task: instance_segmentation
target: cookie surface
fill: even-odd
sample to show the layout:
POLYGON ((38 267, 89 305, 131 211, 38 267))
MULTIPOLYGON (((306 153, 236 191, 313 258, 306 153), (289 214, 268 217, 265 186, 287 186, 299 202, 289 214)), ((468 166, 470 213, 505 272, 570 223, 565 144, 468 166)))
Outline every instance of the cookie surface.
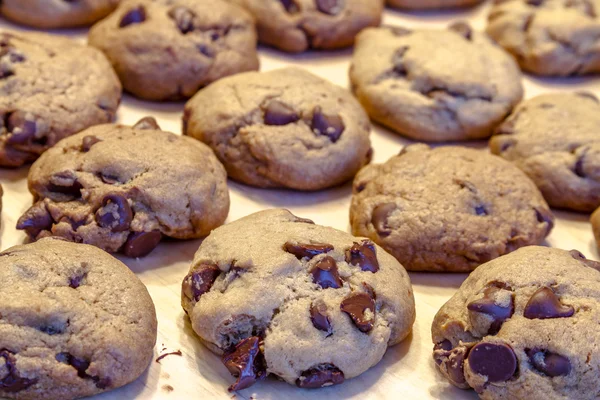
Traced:
POLYGON ((7 18, 15 22, 34 27, 43 29, 62 28, 69 28, 89 25, 106 16, 115 9, 120 0, 32 0, 3 0, 0 4, 0 14, 7 18))
POLYGON ((110 252, 121 252, 130 257, 144 256, 154 249, 163 235, 179 239, 200 238, 225 221, 229 208, 229 199, 225 170, 208 147, 192 139, 161 131, 152 118, 145 118, 132 127, 110 124, 93 127, 62 141, 43 155, 31 168, 28 179, 29 187, 35 201, 33 206, 19 219, 17 229, 24 229, 33 240, 52 235, 61 237, 71 241, 92 244, 110 252))
POLYGON ((223 0, 211 0, 209 8, 206 3, 193 0, 128 0, 121 3, 117 10, 90 30, 89 44, 102 50, 113 64, 126 90, 136 96, 147 100, 178 100, 190 97, 201 88, 222 77, 245 71, 257 70, 259 65, 256 48, 257 38, 253 19, 244 9, 223 0))
POLYGON ((70 39, 42 34, 0 31, 0 167, 16 167, 36 159, 43 152, 61 139, 94 125, 113 121, 121 96, 121 86, 117 77, 104 55, 96 49, 78 44, 70 39))
POLYGON ((600 72, 600 0, 496 0, 496 4, 490 12, 487 33, 504 48, 515 56, 523 70, 539 75, 554 76, 580 75, 600 72))
POLYGON ((544 94, 524 102, 516 108, 513 114, 497 129, 496 134, 490 141, 490 151, 512 162, 525 172, 538 186, 550 206, 587 212, 591 212, 600 206, 600 102, 592 93, 574 93, 544 94))
POLYGON ((88 396, 116 388, 133 381, 143 373, 151 361, 157 333, 157 324, 154 306, 145 286, 124 264, 102 251, 91 246, 70 243, 47 237, 36 243, 12 247, 0 254, 0 396, 4 398, 65 400, 88 396))
POLYGON ((355 235, 369 237, 397 258, 406 269, 417 271, 431 271, 468 272, 483 263, 524 246, 541 243, 553 227, 554 218, 542 196, 532 181, 518 168, 501 158, 473 149, 451 146, 432 149, 422 143, 408 147, 384 164, 366 166, 358 173, 354 181, 350 217, 352 231, 355 235))
POLYGON ((392 7, 396 7, 400 8, 417 10, 426 9, 435 9, 458 8, 471 6, 479 4, 483 1, 481 0, 387 0, 387 4, 392 7))
POLYGON ((440 141, 478 139, 490 136, 494 127, 500 123, 522 97, 521 73, 511 57, 489 40, 486 35, 475 32, 466 24, 459 23, 446 30, 410 30, 398 27, 367 28, 358 36, 350 71, 350 78, 354 92, 372 119, 407 137, 425 141, 440 141))
POLYGON ((302 52, 311 48, 316 49, 335 49, 351 46, 354 42, 355 36, 363 29, 370 26, 378 26, 381 21, 384 4, 384 0, 229 0, 244 7, 252 13, 257 21, 258 34, 261 42, 288 52, 302 52))
POLYGON ((217 229, 203 242, 182 285, 182 305, 191 320, 192 326, 205 345, 218 354, 223 354, 223 361, 233 375, 244 371, 230 390, 246 388, 269 373, 291 383, 307 389, 337 384, 359 375, 380 361, 388 347, 401 341, 410 333, 415 316, 414 299, 408 274, 396 260, 371 242, 328 227, 314 225, 312 221, 296 217, 286 210, 268 210, 251 215, 217 229))
POLYGON ((600 263, 586 259, 580 252, 533 246, 529 246, 483 265, 469 276, 458 291, 440 310, 433 321, 432 334, 434 345, 434 359, 441 372, 454 385, 464 388, 474 388, 482 399, 546 399, 551 400, 568 399, 595 400, 600 389, 597 377, 600 367, 600 354, 596 346, 598 339, 597 321, 600 316, 600 263))
POLYGON ((317 190, 337 185, 351 179, 359 169, 369 161, 371 155, 369 134, 370 124, 366 114, 349 92, 302 69, 294 68, 285 68, 263 73, 246 73, 224 79, 204 89, 186 104, 184 118, 184 133, 208 144, 224 164, 231 178, 257 187, 279 187, 303 190, 317 190))

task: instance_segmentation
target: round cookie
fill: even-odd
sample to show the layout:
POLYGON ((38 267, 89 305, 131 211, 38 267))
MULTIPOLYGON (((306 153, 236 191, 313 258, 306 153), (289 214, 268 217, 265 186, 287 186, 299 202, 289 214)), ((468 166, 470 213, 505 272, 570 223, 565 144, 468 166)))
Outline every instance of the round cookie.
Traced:
POLYGON ((497 129, 496 134, 490 141, 491 151, 514 163, 535 182, 549 204, 554 207, 590 212, 600 206, 600 102, 592 93, 562 93, 546 94, 538 96, 519 105, 511 116, 497 129))
POLYGON ((97 248, 50 238, 46 238, 32 244, 16 246, 0 253, 0 394, 1 398, 22 399, 69 400, 115 389, 135 380, 145 371, 152 359, 157 333, 157 321, 153 303, 145 286, 123 263, 97 248))
POLYGON ((109 122, 113 120, 121 98, 121 86, 115 73, 103 54, 96 49, 79 44, 67 38, 36 33, 14 32, 0 32, 0 167, 16 167, 35 160, 40 154, 63 138, 78 132, 90 126, 109 122))
POLYGON ((152 251, 164 236, 180 239, 198 238, 206 235, 226 219, 230 207, 225 170, 208 147, 192 139, 161 131, 153 118, 147 117, 132 127, 110 124, 93 127, 60 142, 32 165, 28 178, 29 188, 34 197, 34 205, 19 218, 17 228, 25 230, 32 240, 48 236, 58 236, 70 241, 91 244, 110 252, 121 252, 130 257, 141 257, 152 251))
POLYGON ((540 244, 552 229, 554 217, 534 183, 514 165, 498 157, 473 149, 451 146, 432 149, 422 143, 406 147, 400 154, 383 164, 367 166, 360 171, 354 180, 350 219, 353 234, 368 237, 398 259, 406 269, 414 271, 467 272, 488 261, 527 245, 540 244))
POLYGON ((230 391, 243 389, 270 374, 303 388, 315 388, 333 385, 361 374, 380 361, 388 347, 400 342, 410 333, 415 317, 414 298, 408 274, 394 258, 368 240, 358 238, 332 228, 315 225, 312 221, 296 217, 286 210, 279 209, 256 213, 217 229, 205 239, 195 256, 191 268, 182 285, 182 306, 190 318, 193 328, 204 344, 217 354, 223 355, 222 361, 238 380, 230 387, 230 391))
POLYGON ((472 31, 466 23, 455 23, 446 30, 410 30, 398 27, 367 28, 358 36, 350 71, 350 78, 354 92, 372 119, 407 137, 423 141, 439 141, 481 139, 491 135, 494 127, 499 124, 521 99, 523 94, 520 71, 512 58, 488 39, 487 35, 472 31))
POLYGON ((229 0, 244 7, 253 14, 257 22, 259 40, 263 43, 270 45, 287 52, 301 52, 311 49, 335 49, 352 46, 356 36, 363 28, 380 25, 385 0, 229 0))
POLYGON ((250 72, 220 80, 201 91, 185 105, 183 132, 208 144, 224 164, 230 177, 247 184, 260 187, 278 187, 302 190, 317 190, 338 185, 352 178, 361 167, 370 161, 370 123, 364 111, 349 92, 302 69, 290 67, 262 73, 250 72))
POLYGON ((475 389, 481 398, 487 400, 506 399, 559 400, 568 399, 589 400, 596 399, 600 389, 597 377, 600 372, 600 353, 597 347, 599 338, 598 321, 600 314, 600 263, 585 259, 581 252, 530 246, 482 265, 468 277, 458 291, 439 311, 433 320, 432 333, 434 345, 433 357, 438 368, 451 383, 459 387, 475 389))
POLYGON ((387 0, 387 4, 392 7, 415 10, 429 10, 438 9, 459 8, 473 6, 481 3, 483 0, 387 0))
POLYGON ((107 15, 115 9, 120 0, 7 0, 3 0, 0 4, 0 13, 6 18, 18 23, 42 29, 63 28, 69 28, 89 25, 99 20, 107 15))
POLYGON ((504 48, 514 55, 523 70, 539 75, 548 76, 563 76, 588 74, 600 72, 600 0, 497 0, 490 13, 487 33, 504 48))
POLYGON ((201 88, 225 76, 258 69, 257 38, 253 18, 242 8, 222 0, 211 0, 210 6, 205 2, 194 0, 126 0, 121 3, 117 10, 90 30, 89 43, 103 51, 112 63, 126 90, 137 97, 149 100, 177 100, 189 98, 201 88))

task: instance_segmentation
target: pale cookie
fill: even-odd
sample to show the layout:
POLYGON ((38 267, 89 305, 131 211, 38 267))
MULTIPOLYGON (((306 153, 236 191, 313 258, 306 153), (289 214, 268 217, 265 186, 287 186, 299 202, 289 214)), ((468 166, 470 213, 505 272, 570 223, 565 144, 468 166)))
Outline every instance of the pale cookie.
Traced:
POLYGON ((387 0, 387 4, 392 7, 415 10, 427 10, 440 9, 459 8, 473 6, 481 3, 484 0, 387 0))
POLYGON ((286 210, 279 209, 256 213, 217 229, 203 242, 195 256, 192 266, 182 285, 182 306, 190 318, 194 330, 209 349, 222 356, 222 362, 238 380, 230 387, 231 391, 244 389, 270 374, 302 388, 316 388, 338 384, 361 374, 380 361, 388 347, 400 342, 410 333, 415 317, 414 298, 408 274, 395 259, 371 242, 328 227, 315 225, 312 221, 296 217, 286 210))
POLYGON ((596 400, 600 391, 600 352, 597 346, 600 336, 598 321, 600 317, 600 263, 586 259, 580 252, 530 246, 482 265, 468 277, 458 291, 440 310, 433 321, 432 334, 434 345, 433 356, 438 368, 451 383, 459 387, 475 389, 482 399, 491 400, 519 399, 536 400, 596 400))
POLYGON ((600 101, 592 93, 561 93, 540 95, 519 105, 511 116, 497 129, 496 134, 490 141, 490 151, 512 162, 525 172, 538 186, 550 206, 586 212, 591 212, 600 206, 600 101))
POLYGON ((145 286, 123 263, 93 246, 72 243, 47 237, 36 243, 12 247, 0 254, 0 397, 24 400, 66 400, 89 396, 117 388, 135 380, 145 371, 151 361, 157 334, 157 321, 153 303, 145 286))
POLYGON ((223 0, 200 1, 194 0, 126 0, 107 18, 92 27, 89 37, 90 44, 102 50, 113 64, 126 90, 136 96, 147 100, 177 100, 189 98, 201 88, 223 77, 246 71, 258 70, 257 39, 253 17, 242 8, 223 0))
POLYGON ((25 230, 32 240, 52 235, 61 237, 70 241, 91 244, 110 252, 121 252, 130 257, 141 257, 152 251, 164 236, 180 239, 198 238, 206 235, 226 219, 230 207, 225 170, 208 147, 192 139, 161 131, 153 118, 146 117, 133 127, 118 125, 100 125, 63 140, 43 155, 31 168, 28 179, 29 188, 34 197, 34 205, 19 218, 17 228, 25 230))
POLYGON ((410 271, 469 272, 483 263, 524 246, 542 243, 553 227, 554 217, 534 183, 514 165, 496 156, 477 150, 453 146, 431 149, 422 143, 406 147, 400 154, 383 164, 367 166, 358 173, 354 181, 350 218, 352 232, 356 235, 369 237, 397 258, 410 271))
POLYGON ((493 130, 522 98, 521 74, 514 60, 485 35, 474 31, 466 23, 457 23, 444 30, 410 30, 398 27, 369 28, 358 36, 350 73, 350 78, 354 92, 373 120, 382 124, 402 135, 421 141, 439 141, 481 139, 490 136, 493 130))
POLYGON ((262 73, 245 73, 221 80, 201 91, 186 104, 183 125, 183 132, 208 144, 224 164, 231 178, 256 187, 278 187, 302 190, 319 190, 343 183, 352 178, 361 167, 370 161, 370 123, 364 111, 349 92, 302 69, 290 67, 262 73))

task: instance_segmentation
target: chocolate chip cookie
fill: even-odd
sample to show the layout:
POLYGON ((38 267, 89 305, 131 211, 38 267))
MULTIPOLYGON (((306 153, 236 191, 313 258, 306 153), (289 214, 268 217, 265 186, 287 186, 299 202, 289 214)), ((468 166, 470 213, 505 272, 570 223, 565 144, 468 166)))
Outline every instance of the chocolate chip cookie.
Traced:
POLYGON ((229 208, 229 199, 225 170, 208 147, 192 139, 161 131, 153 118, 146 117, 132 127, 108 124, 96 126, 61 141, 33 164, 28 177, 29 188, 34 197, 34 204, 19 219, 17 228, 25 231, 32 240, 50 236, 58 236, 70 241, 91 244, 110 252, 120 252, 130 257, 141 257, 152 251, 164 236, 180 239, 200 238, 225 221, 229 208))
POLYGON ((259 40, 264 43, 288 52, 302 52, 310 49, 335 49, 351 46, 354 42, 356 36, 363 28, 380 25, 385 0, 235 0, 229 0, 244 7, 252 13, 257 21, 259 40))
POLYGON ((458 291, 440 310, 435 317, 432 328, 434 346, 433 357, 439 370, 455 386, 475 389, 482 399, 569 399, 588 400, 596 399, 600 389, 597 377, 600 370, 600 353, 597 348, 598 338, 598 319, 600 315, 600 263, 586 259, 580 252, 530 246, 483 265, 470 275, 458 291))
POLYGON ((107 18, 92 27, 89 37, 90 44, 102 50, 113 64, 126 90, 136 96, 147 100, 178 100, 190 97, 201 88, 223 77, 245 71, 257 70, 259 65, 256 48, 257 39, 253 17, 240 7, 223 0, 211 0, 210 4, 193 0, 126 0, 107 18))
POLYGON ((369 120, 364 111, 349 92, 302 69, 290 67, 263 73, 246 73, 223 79, 201 91, 185 105, 183 132, 208 144, 224 164, 231 178, 257 187, 278 187, 302 190, 318 190, 340 184, 352 178, 360 168, 370 160, 371 154, 369 134, 370 130, 369 120))
POLYGON ((600 102, 595 95, 587 92, 573 93, 562 93, 540 95, 519 105, 513 114, 497 129, 496 134, 490 141, 491 151, 511 161, 526 173, 538 186, 550 206, 588 212, 595 210, 600 204, 600 102))
POLYGON ((504 48, 515 56, 522 69, 538 75, 556 76, 580 75, 600 72, 600 0, 497 0, 490 13, 487 33, 504 48))
POLYGON ((120 387, 138 378, 151 362, 157 334, 157 322, 153 303, 144 285, 124 264, 101 250, 88 245, 76 244, 52 238, 46 238, 32 244, 16 246, 0 253, 0 398, 66 400, 88 396, 120 387))
POLYGON ((387 4, 392 7, 416 10, 437 9, 458 8, 471 6, 479 4, 483 1, 481 0, 387 0, 387 4))
POLYGON ((520 71, 511 56, 491 42, 486 35, 474 31, 465 23, 455 23, 446 30, 411 30, 399 27, 369 28, 358 36, 350 73, 350 78, 354 92, 372 119, 407 137, 423 141, 439 141, 481 139, 491 135, 494 127, 498 125, 521 99, 523 94, 520 71))
POLYGON ((107 15, 115 9, 120 0, 7 0, 3 0, 0 4, 0 13, 6 18, 18 23, 38 28, 46 29, 57 28, 69 28, 89 25, 99 20, 107 15))
POLYGON ((90 126, 112 121, 121 98, 121 86, 115 73, 104 55, 96 49, 76 43, 70 39, 42 34, 0 31, 0 167, 16 167, 35 160, 40 154, 63 138, 78 132, 90 126))
POLYGON ((270 374, 302 388, 316 388, 338 384, 361 374, 381 360, 388 346, 401 342, 410 333, 415 316, 414 298, 408 274, 396 260, 369 240, 355 237, 332 228, 315 225, 312 221, 296 217, 286 210, 279 209, 256 213, 217 229, 203 242, 182 285, 182 306, 190 318, 194 330, 206 346, 222 357, 222 362, 238 380, 230 387, 231 391, 244 389, 270 374))
POLYGON ((367 166, 358 173, 354 181, 350 217, 353 234, 368 237, 397 258, 409 271, 468 272, 483 263, 524 246, 541 243, 552 229, 554 217, 535 184, 514 165, 496 156, 472 149, 452 146, 432 149, 422 143, 406 147, 400 154, 383 164, 367 166))

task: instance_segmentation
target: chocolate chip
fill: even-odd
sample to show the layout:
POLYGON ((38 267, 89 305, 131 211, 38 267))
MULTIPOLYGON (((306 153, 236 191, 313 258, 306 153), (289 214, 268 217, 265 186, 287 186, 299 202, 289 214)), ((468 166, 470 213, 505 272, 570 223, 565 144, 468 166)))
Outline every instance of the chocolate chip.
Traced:
POLYGON ((535 6, 537 7, 542 5, 545 1, 546 0, 526 0, 526 3, 529 5, 535 6))
POLYGON ((368 271, 374 273, 378 272, 379 268, 379 265, 376 254, 376 249, 374 243, 369 240, 363 240, 360 244, 355 242, 351 248, 346 251, 346 262, 351 265, 358 265, 362 271, 368 271))
POLYGON ((320 12, 330 15, 336 15, 341 12, 343 7, 340 0, 315 0, 317 8, 320 12))
POLYGON ((389 236, 392 232, 388 224, 388 220, 390 216, 397 208, 396 203, 386 203, 376 206, 373 211, 371 221, 377 232, 380 237, 385 237, 389 236))
POLYGON ((78 288, 84 281, 87 277, 87 273, 83 273, 69 278, 69 286, 74 289, 78 288))
POLYGON ((40 201, 36 203, 25 212, 18 220, 16 228, 19 230, 25 230, 29 237, 36 238, 39 234, 42 231, 51 229, 53 224, 53 220, 46 207, 45 203, 40 201))
POLYGON ((553 229, 554 225, 554 217, 552 213, 549 209, 545 209, 535 208, 534 210, 536 214, 537 221, 540 223, 546 223, 547 225, 547 235, 553 229))
POLYGON ((587 259, 582 253, 577 250, 571 250, 570 253, 572 257, 581 262, 588 267, 595 269, 599 271, 600 271, 600 262, 592 260, 587 259))
POLYGON ((110 386, 111 382, 110 378, 105 378, 101 379, 100 377, 90 375, 86 372, 90 365, 90 362, 84 359, 78 358, 67 352, 63 352, 56 354, 55 359, 59 362, 70 365, 77 370, 77 374, 79 378, 93 380, 97 388, 104 389, 110 386))
POLYGON ((448 29, 457 33, 464 37, 465 39, 470 40, 472 39, 472 35, 473 33, 472 29, 469 24, 465 22, 460 21, 452 24, 448 27, 448 29))
POLYGON ((327 333, 327 336, 331 336, 332 332, 331 322, 327 312, 327 306, 322 303, 314 304, 314 302, 311 306, 310 311, 311 320, 314 327, 319 330, 327 333))
POLYGON ((400 37, 409 35, 413 33, 413 31, 407 28, 402 27, 398 26, 392 26, 386 25, 383 27, 389 30, 396 36, 400 37))
POLYGON ((321 106, 316 106, 313 111, 313 117, 312 119, 311 128, 316 134, 326 136, 334 143, 338 141, 345 129, 344 123, 342 119, 339 115, 328 115, 323 113, 321 106))
POLYGON ((484 297, 468 304, 467 309, 472 312, 485 314, 491 318, 492 322, 487 333, 493 335, 498 333, 503 323, 513 315, 514 311, 514 295, 512 292, 500 287, 495 283, 488 287, 484 291, 484 297))
POLYGON ((162 236, 159 230, 156 230, 148 232, 132 232, 129 236, 121 251, 128 257, 142 257, 148 254, 158 246, 162 236))
POLYGON ((445 339, 443 341, 438 343, 434 345, 434 351, 437 350, 441 350, 448 351, 452 350, 453 347, 451 342, 449 340, 445 339))
POLYGON ((562 304, 556 295, 553 290, 547 287, 542 287, 535 292, 526 305, 523 315, 529 319, 546 319, 571 317, 574 313, 574 307, 562 304))
POLYGON ((487 382, 503 382, 512 378, 517 369, 517 359, 515 354, 511 347, 502 343, 477 343, 471 350, 468 357, 469 365, 472 371, 480 375, 487 376, 487 382))
POLYGON ((343 383, 345 379, 344 374, 341 370, 332 364, 322 364, 303 372, 296 382, 296 385, 301 388, 312 389, 336 385, 343 383))
POLYGON ((99 226, 110 229, 114 232, 123 232, 129 230, 133 217, 133 213, 126 197, 119 193, 113 192, 104 196, 102 203, 102 207, 97 210, 95 214, 95 220, 99 226))
POLYGON ((17 364, 16 359, 13 353, 3 348, 0 352, 0 358, 4 358, 5 363, 4 367, 7 373, 4 377, 0 379, 0 391, 11 393, 16 393, 26 389, 37 382, 37 378, 32 379, 21 377, 16 364, 17 364))
POLYGON ((145 7, 141 6, 132 9, 127 12, 122 18, 118 27, 122 28, 132 24, 136 24, 144 22, 146 19, 146 12, 145 7))
POLYGON ((596 103, 600 103, 600 101, 596 95, 594 93, 586 91, 578 91, 580 92, 575 92, 576 95, 582 97, 590 99, 596 102, 596 103))
POLYGON ((316 256, 320 254, 324 254, 329 252, 334 249, 332 245, 328 244, 306 244, 298 243, 286 242, 284 246, 285 251, 294 255, 299 259, 306 258, 311 259, 316 256))
MULTIPOLYGON (((47 186, 48 191, 61 194, 75 198, 81 197, 81 190, 83 187, 77 179, 71 179, 70 183, 62 184, 49 183, 47 186)), ((62 181, 62 177, 59 173, 56 178, 57 181, 62 181)))
POLYGON ((51 336, 64 333, 64 327, 62 327, 51 325, 44 325, 46 326, 42 326, 38 327, 38 330, 50 336, 51 336))
POLYGON ((142 130, 159 130, 161 129, 156 120, 154 117, 153 117, 148 116, 141 119, 134 125, 133 124, 133 129, 142 130))
POLYGON ((83 138, 81 147, 81 151, 86 152, 88 152, 91 148, 91 147, 97 143, 101 142, 102 140, 97 137, 93 135, 88 135, 83 138))
POLYGON ((294 0, 279 0, 280 2, 288 13, 297 13, 299 10, 299 8, 294 0))
POLYGON ((485 206, 480 205, 475 207, 475 211, 478 216, 485 216, 489 215, 487 210, 485 206))
POLYGON ((7 138, 7 142, 13 144, 23 144, 31 141, 34 137, 37 131, 36 122, 24 112, 20 111, 16 111, 11 113, 7 121, 7 128, 11 135, 7 138))
POLYGON ((243 340, 238 343, 233 351, 227 353, 223 356, 222 361, 232 375, 237 378, 236 382, 228 389, 230 392, 244 389, 251 386, 266 375, 266 371, 264 357, 260 349, 261 338, 254 336, 243 340))
POLYGON ((168 14, 169 17, 174 20, 179 30, 182 34, 186 34, 194 30, 194 19, 196 18, 196 14, 188 8, 183 6, 177 6, 169 11, 168 14))
POLYGON ((454 385, 460 386, 464 385, 466 381, 464 375, 464 360, 466 359, 469 349, 465 346, 458 346, 454 348, 449 340, 445 340, 434 346, 433 358, 440 369, 454 385))
POLYGON ((291 107, 284 103, 279 101, 271 101, 267 106, 264 112, 264 121, 266 125, 279 126, 286 125, 298 121, 300 117, 291 107))
POLYGON ((526 352, 533 367, 538 371, 550 377, 565 376, 569 374, 571 370, 571 363, 569 359, 561 355, 544 350, 534 350, 526 349, 526 352))
POLYGON ((105 183, 110 185, 114 185, 118 183, 120 183, 120 180, 117 176, 113 175, 103 172, 101 172, 100 175, 100 179, 105 183))
POLYGON ((202 295, 209 291, 217 278, 221 273, 221 271, 216 264, 210 264, 202 263, 193 269, 184 279, 182 285, 182 294, 192 301, 198 301, 202 295))
POLYGON ((313 278, 313 282, 319 285, 324 289, 332 288, 336 289, 341 287, 344 283, 340 279, 336 261, 331 256, 326 256, 317 262, 310 272, 313 278))
POLYGON ((375 317, 375 302, 373 298, 366 293, 354 293, 342 301, 341 306, 341 310, 349 315, 354 323, 361 332, 366 333, 370 332, 373 329, 375 317))

